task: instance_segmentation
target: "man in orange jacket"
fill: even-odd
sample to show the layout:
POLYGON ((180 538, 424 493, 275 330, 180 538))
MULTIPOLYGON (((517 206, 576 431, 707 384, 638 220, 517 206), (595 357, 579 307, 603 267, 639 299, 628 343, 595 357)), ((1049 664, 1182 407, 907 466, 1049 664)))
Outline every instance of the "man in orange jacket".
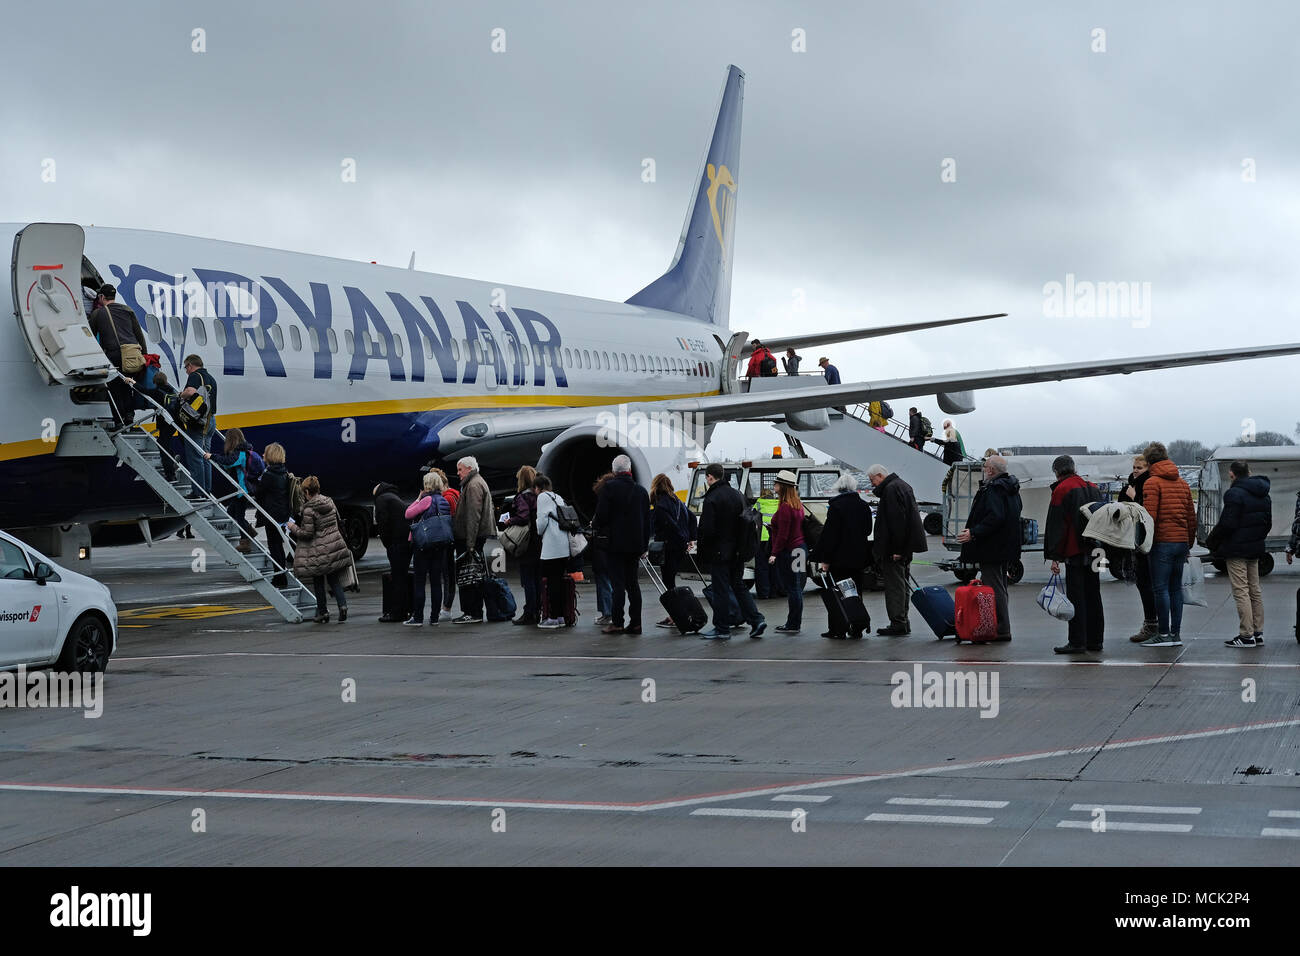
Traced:
POLYGON ((1150 475, 1143 488, 1143 505, 1154 520, 1153 546, 1148 557, 1151 581, 1158 619, 1158 633, 1141 642, 1139 646, 1152 647, 1182 646, 1180 635, 1183 605, 1182 582, 1183 568, 1196 534, 1196 515, 1190 487, 1180 476, 1163 443, 1153 441, 1144 452, 1150 475))

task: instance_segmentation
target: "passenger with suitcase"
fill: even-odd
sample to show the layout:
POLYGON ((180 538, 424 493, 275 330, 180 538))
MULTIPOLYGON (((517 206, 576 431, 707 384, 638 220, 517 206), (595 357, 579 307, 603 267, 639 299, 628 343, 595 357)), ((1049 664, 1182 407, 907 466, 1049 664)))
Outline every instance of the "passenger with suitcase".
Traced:
POLYGON ((910 564, 914 553, 926 552, 928 545, 913 489, 895 473, 890 473, 879 463, 868 468, 868 477, 880 502, 877 512, 874 539, 874 553, 883 570, 888 626, 877 630, 881 636, 899 636, 911 633, 908 615, 910 588, 908 583, 910 564))
POLYGON ((445 565, 452 560, 452 544, 450 540, 437 544, 423 544, 415 525, 440 519, 445 526, 447 535, 451 534, 451 508, 443 494, 445 487, 440 473, 430 471, 424 475, 421 495, 404 512, 405 519, 411 523, 410 541, 414 559, 414 578, 412 592, 410 617, 404 622, 406 626, 421 626, 423 622, 426 579, 430 587, 430 626, 439 624, 439 613, 443 597, 442 590, 445 565))
MULTIPOLYGON (((651 517, 654 539, 663 545, 663 556, 661 574, 664 593, 670 592, 676 589, 676 575, 686 558, 689 543, 695 539, 696 529, 696 518, 676 495, 670 479, 666 474, 660 473, 655 476, 651 484, 651 517)), ((656 623, 660 627, 673 627, 674 623, 671 615, 656 623)))
POLYGON ((770 566, 776 569, 786 590, 788 605, 787 620, 774 630, 786 634, 798 634, 801 628, 804 584, 807 572, 807 550, 802 528, 805 515, 805 510, 797 491, 797 478, 794 472, 782 469, 774 479, 778 498, 778 507, 772 518, 770 528, 771 554, 767 560, 770 566))
POLYGON ((537 494, 537 508, 536 527, 541 543, 539 571, 542 600, 542 617, 538 626, 545 629, 555 629, 576 624, 576 587, 567 569, 570 559, 569 533, 560 525, 559 509, 567 503, 552 490, 551 480, 542 473, 535 476, 533 487, 537 494))
POLYGON ((709 489, 705 492, 698 530, 698 549, 709 570, 712 590, 713 629, 700 635, 704 639, 728 640, 730 636, 730 619, 728 595, 733 595, 745 619, 751 625, 750 638, 760 638, 766 627, 766 621, 758 611, 753 598, 743 580, 744 563, 752 557, 757 548, 758 533, 751 533, 750 524, 743 514, 746 510, 743 496, 726 480, 724 467, 716 462, 707 466, 704 478, 709 489))
MULTIPOLYGON (((873 524, 871 508, 858 492, 856 476, 847 473, 840 476, 833 488, 835 495, 828 503, 825 527, 812 555, 822 573, 829 574, 831 584, 846 580, 852 581, 861 601, 866 567, 872 561, 870 540, 873 524)), ((863 631, 871 626, 869 614, 855 623, 846 619, 839 609, 843 596, 823 592, 828 614, 828 631, 821 636, 832 639, 861 638, 863 631)))
MULTIPOLYGON (((983 461, 983 480, 971 506, 965 528, 957 537, 962 546, 960 557, 963 563, 978 565, 982 584, 992 589, 997 614, 996 641, 1011 641, 1011 635, 1007 595, 1006 566, 1020 559, 1023 536, 1020 518, 1022 509, 1018 478, 1007 472, 1006 458, 995 453, 983 461)), ((959 593, 957 604, 960 613, 961 602, 959 593)), ((959 631, 959 639, 970 639, 963 636, 959 631)))

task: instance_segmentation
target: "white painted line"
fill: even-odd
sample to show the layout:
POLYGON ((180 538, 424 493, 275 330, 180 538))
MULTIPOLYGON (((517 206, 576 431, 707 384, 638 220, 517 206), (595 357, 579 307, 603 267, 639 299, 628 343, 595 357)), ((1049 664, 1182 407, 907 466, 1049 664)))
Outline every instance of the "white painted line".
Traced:
POLYGON ((823 803, 832 799, 832 795, 798 794, 781 794, 771 798, 775 802, 800 802, 823 803))
MULTIPOLYGON (((1183 833, 1189 832, 1194 828, 1189 824, 1168 824, 1117 822, 1107 821, 1102 829, 1096 832, 1124 831, 1137 832, 1160 832, 1183 833)), ((1063 820, 1057 823, 1057 828, 1091 829, 1095 826, 1093 821, 1063 820)))
POLYGON ((1300 818, 1300 810, 1270 810, 1268 814, 1269 817, 1280 818, 1300 818))
POLYGON ((867 822, 927 823, 936 824, 971 825, 986 825, 992 822, 993 818, 982 817, 914 814, 873 813, 863 819, 867 822))
POLYGON ((1201 814, 1202 808, 1198 807, 1173 807, 1159 806, 1088 804, 1077 803, 1071 806, 1071 811, 1091 812, 1100 809, 1108 813, 1139 813, 1162 814, 1201 814))
POLYGON ((893 805, 903 805, 999 809, 1004 808, 1009 805, 1009 801, 990 801, 955 799, 940 799, 893 797, 886 802, 893 805))
POLYGON ((700 808, 692 811, 690 815, 756 818, 774 818, 793 819, 795 811, 728 808, 700 808))
POLYGON ((1260 836, 1285 837, 1300 838, 1300 829, 1292 828, 1263 828, 1260 836))

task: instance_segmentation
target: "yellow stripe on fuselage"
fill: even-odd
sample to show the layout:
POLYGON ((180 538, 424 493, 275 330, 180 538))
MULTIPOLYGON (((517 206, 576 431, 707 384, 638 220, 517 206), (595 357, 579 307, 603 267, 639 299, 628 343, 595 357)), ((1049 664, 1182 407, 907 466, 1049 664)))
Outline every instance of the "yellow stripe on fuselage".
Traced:
MULTIPOLYGON (((661 395, 615 397, 603 396, 539 395, 486 395, 440 398, 409 399, 308 406, 217 415, 218 428, 223 430, 235 427, 242 428, 348 417, 356 417, 444 410, 483 410, 495 408, 566 407, 590 407, 704 397, 720 393, 716 390, 710 392, 661 395)), ((0 462, 53 454, 58 442, 39 439, 0 444, 0 462)))

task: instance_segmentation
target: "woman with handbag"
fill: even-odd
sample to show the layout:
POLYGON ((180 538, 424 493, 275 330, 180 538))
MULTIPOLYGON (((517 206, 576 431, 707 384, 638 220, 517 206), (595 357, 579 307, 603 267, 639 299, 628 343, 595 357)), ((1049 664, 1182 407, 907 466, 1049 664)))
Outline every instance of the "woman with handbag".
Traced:
POLYGON ((440 472, 430 471, 424 475, 422 495, 405 510, 405 517, 412 522, 411 543, 414 559, 414 576, 411 617, 403 623, 407 626, 422 626, 425 601, 425 580, 430 584, 430 626, 439 624, 439 609, 442 603, 443 579, 451 548, 450 506, 443 493, 446 489, 445 481, 440 472), (429 543, 424 533, 430 529, 416 526, 444 519, 446 539, 444 543, 429 543))
POLYGON ((775 480, 779 504, 771 523, 771 553, 768 560, 778 571, 787 591, 788 610, 786 622, 775 629, 778 633, 797 634, 801 628, 803 609, 803 592, 807 569, 807 550, 802 530, 805 511, 797 490, 797 476, 789 470, 781 470, 775 480))
POLYGON ((340 531, 337 509, 332 499, 322 494, 319 479, 315 476, 309 476, 301 481, 305 499, 301 525, 291 519, 286 526, 296 543, 293 565, 295 575, 302 579, 311 578, 317 602, 314 623, 329 623, 326 589, 327 585, 337 601, 340 622, 346 621, 348 608, 341 577, 343 572, 352 568, 353 559, 340 531))
POLYGON ((517 471, 517 489, 509 516, 503 520, 501 540, 508 553, 516 557, 519 563, 520 581, 525 597, 523 612, 512 623, 516 625, 535 625, 539 622, 540 608, 539 578, 540 544, 534 527, 537 496, 532 486, 536 475, 535 468, 525 465, 517 471))

